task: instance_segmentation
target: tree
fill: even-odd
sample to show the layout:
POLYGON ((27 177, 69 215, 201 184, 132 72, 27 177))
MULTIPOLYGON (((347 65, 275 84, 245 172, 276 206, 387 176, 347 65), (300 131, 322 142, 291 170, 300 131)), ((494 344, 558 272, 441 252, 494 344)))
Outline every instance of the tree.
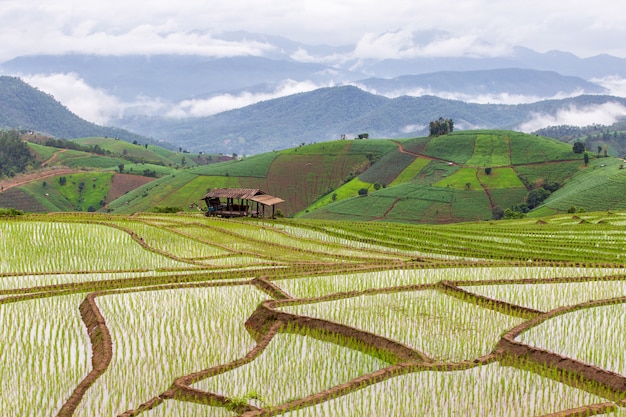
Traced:
POLYGON ((118 167, 120 173, 122 173, 124 170, 124 166, 125 168, 124 164, 119 164, 118 167))
POLYGON ((485 166, 484 171, 486 175, 490 175, 492 171, 492 168, 490 167, 486 167, 485 166))
POLYGON ((453 119, 444 119, 441 117, 437 120, 429 122, 429 128, 430 136, 437 136, 444 135, 448 134, 452 132, 454 127, 453 119))
POLYGON ((540 205, 551 193, 550 191, 543 188, 539 188, 537 189, 531 190, 528 194, 526 198, 526 202, 529 208, 532 209, 540 205))
POLYGON ((589 162, 589 156, 587 152, 585 152, 583 156, 585 166, 587 166, 589 162))
POLYGON ((585 146, 583 142, 578 141, 573 144, 573 152, 577 154, 583 153, 585 150, 585 146))
POLYGON ((368 194, 368 189, 366 188, 362 188, 358 190, 358 195, 361 196, 367 196, 368 194))
POLYGON ((26 143, 21 140, 17 131, 9 131, 7 132, 0 132, 0 177, 5 176, 11 177, 17 174, 24 172, 36 164, 35 156, 30 151, 26 143))

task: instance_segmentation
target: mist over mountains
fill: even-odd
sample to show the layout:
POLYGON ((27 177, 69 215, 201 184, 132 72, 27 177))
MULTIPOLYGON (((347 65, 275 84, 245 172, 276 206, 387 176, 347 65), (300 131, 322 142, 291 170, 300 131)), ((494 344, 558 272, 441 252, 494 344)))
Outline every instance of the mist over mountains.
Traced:
MULTIPOLYGON (((359 52, 359 45, 329 46, 310 46, 279 37, 243 32, 222 33, 223 40, 249 40, 265 45, 264 54, 214 57, 190 55, 123 56, 75 54, 22 56, 0 64, 1 73, 20 77, 28 83, 50 94, 71 111, 90 122, 122 129, 199 151, 249 154, 366 132, 375 137, 399 137, 423 134, 429 121, 440 116, 454 118, 457 128, 501 128, 531 131, 550 125, 572 121, 576 124, 611 123, 626 115, 626 109, 620 96, 626 89, 626 60, 606 55, 584 58, 558 51, 539 53, 520 46, 500 55, 451 57, 447 56, 408 54, 394 58, 359 52)), ((445 32, 416 32, 414 41, 417 46, 445 37, 445 32)))

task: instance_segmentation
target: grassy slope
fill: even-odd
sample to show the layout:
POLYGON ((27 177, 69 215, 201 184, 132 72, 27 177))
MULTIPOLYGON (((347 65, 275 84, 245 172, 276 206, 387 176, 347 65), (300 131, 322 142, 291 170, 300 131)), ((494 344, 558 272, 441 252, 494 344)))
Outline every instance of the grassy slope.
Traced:
MULTIPOLYGON (((626 170, 619 170, 620 161, 610 158, 593 158, 589 167, 585 168, 581 156, 573 153, 570 145, 549 139, 510 131, 463 131, 435 138, 419 138, 396 140, 374 140, 326 142, 224 162, 178 170, 162 165, 136 164, 111 156, 99 157, 81 152, 67 150, 62 152, 30 144, 40 161, 53 157, 52 164, 115 171, 122 162, 126 173, 141 173, 146 169, 154 170, 164 177, 130 192, 108 205, 108 209, 120 214, 151 210, 154 206, 174 206, 189 210, 190 202, 197 202, 210 188, 225 187, 260 188, 287 201, 278 208, 287 215, 348 220, 379 220, 424 223, 465 221, 491 218, 492 207, 506 208, 522 202, 527 192, 524 183, 555 182, 565 186, 553 194, 536 213, 543 214, 563 212, 573 206, 589 211, 626 208, 621 192, 626 181, 626 170), (360 188, 367 188, 370 196, 356 198, 360 188), (493 168, 488 176, 483 169, 487 167, 493 168), (376 191, 374 183, 380 184, 384 187, 376 191)), ((30 195, 33 211, 86 209, 106 197, 106 186, 89 196, 73 191, 65 194, 55 185, 47 190, 48 196, 42 197, 42 182, 19 188, 20 205, 30 195)), ((151 145, 147 148, 112 139, 99 142, 95 139, 83 139, 83 144, 97 144, 114 152, 133 152, 134 156, 145 157, 149 154, 162 159, 180 158, 181 154, 161 150, 151 145)), ((48 179, 48 185, 54 184, 54 179, 48 179)), ((92 188, 88 180, 82 181, 92 188)))
MULTIPOLYGON (((582 167, 582 156, 574 154, 570 146, 550 139, 506 131, 465 131, 435 138, 408 140, 402 142, 404 149, 419 157, 407 164, 386 189, 373 192, 368 196, 354 201, 338 201, 316 211, 310 210, 304 217, 313 218, 379 220, 424 223, 452 222, 490 219, 494 207, 506 208, 523 202, 527 190, 520 176, 531 184, 539 181, 564 183, 582 167), (485 167, 492 167, 490 175, 485 173, 485 167), (423 162, 420 158, 432 158, 429 163, 423 162)), ((372 181, 369 175, 360 175, 372 181)), ((561 192, 567 195, 567 187, 561 192)))

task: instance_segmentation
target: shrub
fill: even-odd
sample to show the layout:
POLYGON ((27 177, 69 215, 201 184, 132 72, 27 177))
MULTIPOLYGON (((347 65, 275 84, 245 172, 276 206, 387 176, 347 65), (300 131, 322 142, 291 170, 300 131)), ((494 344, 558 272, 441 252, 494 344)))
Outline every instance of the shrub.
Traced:
POLYGON ((25 213, 21 210, 19 210, 11 208, 0 208, 0 217, 12 217, 22 215, 25 213))
POLYGON ((162 207, 155 207, 151 210, 156 213, 177 213, 184 210, 180 207, 169 206, 166 206, 162 207))
POLYGON ((361 196, 367 196, 368 194, 368 189, 366 188, 360 188, 358 191, 358 195, 361 196))

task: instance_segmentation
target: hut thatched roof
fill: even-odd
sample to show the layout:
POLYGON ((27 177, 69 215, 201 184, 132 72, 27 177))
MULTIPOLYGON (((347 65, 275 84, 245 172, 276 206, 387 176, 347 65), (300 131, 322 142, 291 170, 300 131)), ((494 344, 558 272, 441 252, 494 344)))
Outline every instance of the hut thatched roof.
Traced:
POLYGON ((222 198, 227 198, 249 200, 257 202, 264 205, 272 206, 276 204, 284 202, 285 201, 277 197, 274 197, 266 193, 259 189, 239 188, 216 188, 207 193, 203 199, 222 198))

